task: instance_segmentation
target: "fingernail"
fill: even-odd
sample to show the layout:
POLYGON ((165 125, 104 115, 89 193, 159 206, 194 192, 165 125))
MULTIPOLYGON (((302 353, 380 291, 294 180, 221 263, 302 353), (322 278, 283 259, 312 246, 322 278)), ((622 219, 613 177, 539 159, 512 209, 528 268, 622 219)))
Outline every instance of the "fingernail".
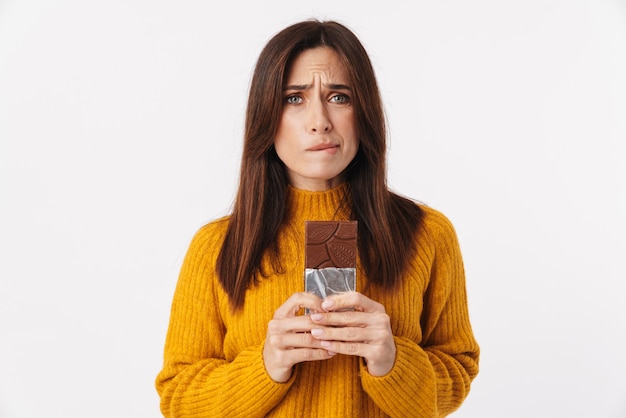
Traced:
POLYGON ((326 348, 331 346, 331 343, 328 341, 321 341, 320 344, 322 347, 326 347, 326 348))
POLYGON ((322 319, 322 315, 317 313, 310 315, 311 320, 316 321, 318 321, 322 319))
POLYGON ((324 332, 320 329, 312 329, 311 332, 312 335, 316 337, 318 337, 322 335, 323 333, 324 332))
POLYGON ((328 310, 334 306, 335 304, 333 300, 324 300, 321 305, 324 310, 328 310))

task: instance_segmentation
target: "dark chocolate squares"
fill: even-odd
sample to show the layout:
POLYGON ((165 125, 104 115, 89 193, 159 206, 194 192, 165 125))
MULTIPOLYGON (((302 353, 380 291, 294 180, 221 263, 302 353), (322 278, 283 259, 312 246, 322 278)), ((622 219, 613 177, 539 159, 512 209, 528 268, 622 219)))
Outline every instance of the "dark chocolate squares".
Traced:
POLYGON ((305 224, 305 268, 320 269, 331 267, 340 268, 356 268, 357 244, 357 221, 307 221, 305 224))

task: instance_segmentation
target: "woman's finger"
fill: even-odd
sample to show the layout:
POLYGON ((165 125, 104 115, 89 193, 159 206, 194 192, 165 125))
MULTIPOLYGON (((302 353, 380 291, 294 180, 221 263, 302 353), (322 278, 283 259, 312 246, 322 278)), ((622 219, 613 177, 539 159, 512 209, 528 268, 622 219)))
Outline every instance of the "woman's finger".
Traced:
POLYGON ((318 311, 322 309, 321 304, 322 300, 317 296, 311 293, 300 292, 294 294, 274 312, 274 319, 278 319, 292 317, 299 315, 303 309, 308 309, 312 311, 318 311))
POLYGON ((364 312, 384 312, 384 306, 381 304, 369 298, 358 292, 347 292, 343 293, 337 294, 328 297, 321 303, 321 307, 325 312, 345 310, 354 310, 364 312))
POLYGON ((390 334, 387 330, 378 328, 350 327, 321 327, 319 328, 313 328, 310 333, 313 338, 321 340, 329 340, 349 342, 378 343, 388 338, 390 334))
POLYGON ((317 312, 310 315, 310 319, 314 324, 318 325, 340 327, 353 327, 390 329, 390 318, 384 311, 372 313, 353 311, 327 312, 317 312))

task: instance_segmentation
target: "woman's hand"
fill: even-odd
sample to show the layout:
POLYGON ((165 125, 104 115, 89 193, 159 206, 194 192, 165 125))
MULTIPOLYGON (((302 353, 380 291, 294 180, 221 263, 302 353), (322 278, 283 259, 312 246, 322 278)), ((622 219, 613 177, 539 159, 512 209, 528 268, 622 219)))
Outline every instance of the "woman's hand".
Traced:
POLYGON ((310 315, 310 319, 315 325, 311 331, 311 335, 319 340, 321 347, 325 348, 331 354, 338 353, 363 357, 367 363, 368 372, 374 376, 382 376, 388 374, 395 362, 396 348, 388 316, 383 305, 370 299, 357 291, 330 296, 320 304, 322 309, 310 315), (355 310, 344 310, 353 308, 355 310))
POLYGON ((277 382, 285 382, 291 377, 293 365, 306 361, 326 360, 333 357, 335 353, 331 352, 327 347, 323 347, 324 342, 311 336, 311 331, 314 326, 309 315, 298 314, 302 308, 307 308, 312 312, 318 312, 322 310, 322 301, 318 296, 308 293, 295 293, 285 303, 278 308, 269 324, 263 352, 264 367, 272 379, 277 382))

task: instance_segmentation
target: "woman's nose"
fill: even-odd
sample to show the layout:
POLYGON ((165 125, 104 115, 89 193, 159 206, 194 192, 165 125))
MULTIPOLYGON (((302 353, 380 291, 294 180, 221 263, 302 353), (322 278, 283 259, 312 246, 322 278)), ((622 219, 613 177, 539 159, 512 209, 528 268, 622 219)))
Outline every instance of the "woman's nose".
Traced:
POLYGON ((314 133, 326 133, 332 129, 332 125, 329 118, 328 111, 321 100, 317 99, 318 100, 312 100, 309 104, 308 114, 307 121, 308 127, 307 131, 314 133))

